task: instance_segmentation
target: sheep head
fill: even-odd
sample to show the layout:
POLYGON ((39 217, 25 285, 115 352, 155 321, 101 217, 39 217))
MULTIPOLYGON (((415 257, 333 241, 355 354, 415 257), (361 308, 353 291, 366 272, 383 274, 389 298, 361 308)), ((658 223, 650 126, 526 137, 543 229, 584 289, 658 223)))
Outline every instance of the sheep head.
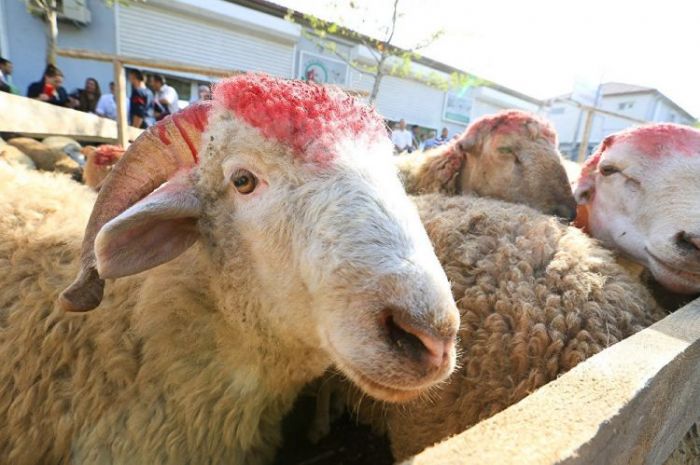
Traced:
POLYGON ((456 140, 444 148, 446 168, 442 170, 445 178, 451 173, 455 192, 460 193, 471 193, 516 203, 523 203, 544 212, 572 220, 575 215, 575 203, 557 147, 558 143, 556 133, 549 123, 529 113, 516 110, 508 110, 478 119, 456 140))
POLYGON ((448 375, 455 364, 454 341, 459 319, 450 288, 415 209, 403 191, 391 159, 392 148, 379 116, 342 93, 322 86, 248 74, 220 82, 211 102, 194 105, 161 121, 135 141, 111 173, 100 192, 85 234, 80 275, 59 299, 66 310, 83 312, 100 304, 105 279, 132 275, 174 259, 198 241, 212 269, 212 295, 230 325, 252 325, 322 352, 365 391, 384 400, 408 399, 448 375))
POLYGON ((648 268, 657 280, 671 291, 690 294, 700 292, 700 183, 700 131, 685 126, 670 124, 654 124, 631 129, 607 136, 584 165, 575 193, 579 208, 578 224, 599 240, 648 268))

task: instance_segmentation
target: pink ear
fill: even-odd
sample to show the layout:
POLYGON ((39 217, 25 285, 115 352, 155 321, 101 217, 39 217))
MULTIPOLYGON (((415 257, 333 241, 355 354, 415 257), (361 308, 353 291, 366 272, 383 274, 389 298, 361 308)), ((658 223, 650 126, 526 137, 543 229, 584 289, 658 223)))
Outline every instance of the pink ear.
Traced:
POLYGON ((194 193, 190 179, 186 172, 173 178, 102 227, 95 240, 95 252, 99 276, 104 279, 132 275, 170 261, 188 249, 198 238, 197 222, 200 208, 199 201, 194 193))

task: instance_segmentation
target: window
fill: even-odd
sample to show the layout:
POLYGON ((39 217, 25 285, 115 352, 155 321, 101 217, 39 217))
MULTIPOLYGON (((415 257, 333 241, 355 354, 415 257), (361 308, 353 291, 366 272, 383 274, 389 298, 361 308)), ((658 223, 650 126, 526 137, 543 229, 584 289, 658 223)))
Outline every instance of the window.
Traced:
POLYGON ((623 110, 630 109, 634 106, 634 102, 630 101, 625 101, 627 102, 622 102, 618 103, 618 110, 623 110))
POLYGON ((676 120, 676 115, 672 113, 669 116, 669 122, 675 122, 676 120))
POLYGON ((550 114, 552 115, 556 115, 565 113, 565 107, 555 107, 550 110, 550 114))

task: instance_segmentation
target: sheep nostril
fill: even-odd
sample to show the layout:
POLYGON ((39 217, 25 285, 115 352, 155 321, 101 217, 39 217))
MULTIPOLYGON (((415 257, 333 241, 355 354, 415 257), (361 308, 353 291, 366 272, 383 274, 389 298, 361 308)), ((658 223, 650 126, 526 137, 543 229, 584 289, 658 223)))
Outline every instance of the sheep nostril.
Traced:
POLYGON ((700 252, 700 235, 690 234, 685 231, 681 231, 675 235, 675 242, 678 247, 683 250, 691 252, 700 252))
POLYGON ((432 336, 421 330, 395 317, 390 312, 384 319, 383 323, 386 329, 389 339, 393 345, 413 359, 421 361, 432 367, 439 367, 443 365, 444 361, 449 355, 449 347, 441 340, 432 336))

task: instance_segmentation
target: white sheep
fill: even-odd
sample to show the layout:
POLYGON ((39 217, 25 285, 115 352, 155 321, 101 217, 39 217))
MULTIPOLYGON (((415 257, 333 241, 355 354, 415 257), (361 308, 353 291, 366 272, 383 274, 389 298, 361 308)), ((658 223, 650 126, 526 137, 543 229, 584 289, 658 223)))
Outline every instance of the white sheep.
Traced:
POLYGON ((605 245, 647 268, 663 286, 673 292, 692 295, 700 294, 700 154, 700 131, 686 126, 670 124, 654 124, 631 129, 608 136, 600 145, 584 166, 575 192, 580 212, 577 223, 605 245))
POLYGON ((117 164, 96 199, 89 189, 60 176, 0 166, 0 360, 0 455, 7 464, 256 464, 269 462, 280 439, 280 421, 301 388, 333 363, 371 395, 387 400, 410 399, 447 376, 455 364, 454 338, 460 320, 448 284, 414 207, 405 194, 391 162, 391 147, 377 114, 340 93, 321 86, 245 74, 218 84, 212 102, 192 105, 145 132, 117 164), (94 207, 85 231, 78 279, 56 300, 76 270, 80 238, 94 199, 94 207))

